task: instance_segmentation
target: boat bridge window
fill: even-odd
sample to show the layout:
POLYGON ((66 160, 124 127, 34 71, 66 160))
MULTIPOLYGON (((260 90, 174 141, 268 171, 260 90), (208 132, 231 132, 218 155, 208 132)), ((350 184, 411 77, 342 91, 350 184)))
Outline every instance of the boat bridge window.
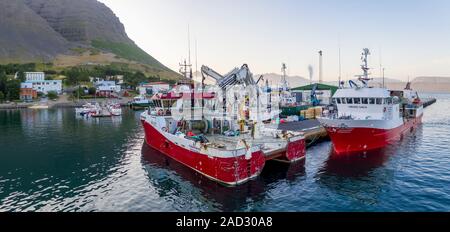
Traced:
POLYGON ((347 104, 353 104, 353 99, 351 98, 347 98, 347 104))
POLYGON ((337 104, 341 104, 341 99, 340 98, 336 98, 336 100, 337 104))
POLYGON ((163 106, 164 108, 168 108, 172 106, 171 102, 172 104, 172 101, 168 100, 165 101, 163 101, 163 106))
POLYGON ((156 107, 161 107, 160 100, 155 100, 154 103, 156 107))
POLYGON ((375 104, 375 98, 369 98, 369 104, 375 104))
POLYGON ((361 98, 353 98, 354 105, 355 104, 361 104, 361 98))
POLYGON ((342 104, 347 104, 346 98, 342 98, 342 104))
POLYGON ((368 104, 368 98, 362 98, 362 104, 368 104))
POLYGON ((376 103, 377 105, 381 105, 382 103, 382 98, 376 98, 376 103))

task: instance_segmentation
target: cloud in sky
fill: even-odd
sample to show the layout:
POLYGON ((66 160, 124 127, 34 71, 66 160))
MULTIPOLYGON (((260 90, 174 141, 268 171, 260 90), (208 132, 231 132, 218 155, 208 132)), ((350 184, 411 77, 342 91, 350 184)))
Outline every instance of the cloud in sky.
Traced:
POLYGON ((153 56, 174 70, 178 70, 178 63, 188 55, 187 28, 190 24, 191 38, 192 60, 195 66, 195 40, 198 46, 198 67, 204 64, 224 73, 246 62, 254 73, 281 73, 281 62, 287 63, 289 74, 308 77, 308 68, 310 64, 318 71, 318 50, 324 50, 324 80, 338 79, 338 50, 341 46, 342 74, 343 78, 350 78, 359 73, 360 55, 362 48, 367 47, 373 51, 369 62, 374 76, 379 76, 380 56, 387 76, 406 80, 408 76, 450 76, 450 15, 446 12, 450 11, 450 1, 444 0, 393 0, 316 0, 312 1, 290 0, 245 0, 241 1, 225 0, 100 0, 112 9, 125 25, 128 34, 136 43, 153 56))

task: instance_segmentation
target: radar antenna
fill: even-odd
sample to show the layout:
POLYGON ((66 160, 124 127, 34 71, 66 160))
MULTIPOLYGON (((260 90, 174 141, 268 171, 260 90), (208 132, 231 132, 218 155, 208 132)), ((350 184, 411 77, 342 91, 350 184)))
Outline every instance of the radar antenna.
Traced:
POLYGON ((371 54, 368 48, 364 48, 363 51, 361 58, 361 59, 363 63, 361 66, 362 71, 363 69, 363 74, 361 75, 356 75, 357 78, 358 76, 358 80, 362 82, 364 85, 366 87, 369 80, 371 80, 371 78, 369 78, 370 73, 369 72, 370 68, 368 66, 368 55, 372 55, 371 54))

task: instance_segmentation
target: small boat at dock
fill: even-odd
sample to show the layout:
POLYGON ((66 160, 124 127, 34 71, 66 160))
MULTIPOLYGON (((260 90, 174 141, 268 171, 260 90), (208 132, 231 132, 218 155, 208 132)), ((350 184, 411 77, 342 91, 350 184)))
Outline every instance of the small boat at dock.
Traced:
POLYGON ((85 115, 91 113, 89 112, 93 112, 99 107, 97 103, 87 103, 83 105, 82 106, 82 107, 75 108, 76 115, 84 116, 85 115))
POLYGON ((151 100, 147 99, 148 98, 144 95, 140 95, 135 97, 134 97, 132 101, 130 102, 129 103, 130 108, 137 110, 141 109, 145 109, 147 107, 151 106, 151 100))
POLYGON ((110 112, 112 116, 121 116, 122 114, 122 109, 120 104, 116 103, 110 103, 112 104, 108 104, 107 107, 108 111, 110 112))
POLYGON ((103 105, 101 105, 98 103, 87 103, 82 106, 83 107, 77 108, 75 110, 77 116, 90 117, 98 118, 100 117, 104 117, 121 116, 122 112, 121 105, 117 103, 107 103, 103 105))

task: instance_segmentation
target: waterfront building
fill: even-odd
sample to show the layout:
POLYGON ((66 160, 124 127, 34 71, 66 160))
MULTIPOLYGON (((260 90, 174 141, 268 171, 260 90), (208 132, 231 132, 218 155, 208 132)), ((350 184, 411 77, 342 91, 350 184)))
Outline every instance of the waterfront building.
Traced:
POLYGON ((34 90, 36 90, 36 91, 44 94, 48 94, 48 92, 56 92, 57 94, 61 94, 62 92, 62 81, 60 80, 43 80, 41 81, 28 81, 24 83, 27 83, 32 84, 34 90))
MULTIPOLYGON (((22 83, 21 87, 24 86, 24 93, 29 93, 27 92, 28 87, 30 87, 38 93, 48 94, 48 92, 56 92, 57 94, 61 94, 62 92, 62 81, 60 80, 45 80, 45 73, 43 72, 25 72, 26 81, 22 83)), ((25 94, 24 96, 30 96, 26 94, 25 94)))
POLYGON ((45 73, 43 72, 25 72, 25 77, 27 82, 30 81, 44 81, 45 79, 45 73))
POLYGON ((30 101, 36 98, 37 98, 37 91, 33 89, 33 84, 31 83, 21 83, 20 94, 20 100, 25 101, 30 101))

